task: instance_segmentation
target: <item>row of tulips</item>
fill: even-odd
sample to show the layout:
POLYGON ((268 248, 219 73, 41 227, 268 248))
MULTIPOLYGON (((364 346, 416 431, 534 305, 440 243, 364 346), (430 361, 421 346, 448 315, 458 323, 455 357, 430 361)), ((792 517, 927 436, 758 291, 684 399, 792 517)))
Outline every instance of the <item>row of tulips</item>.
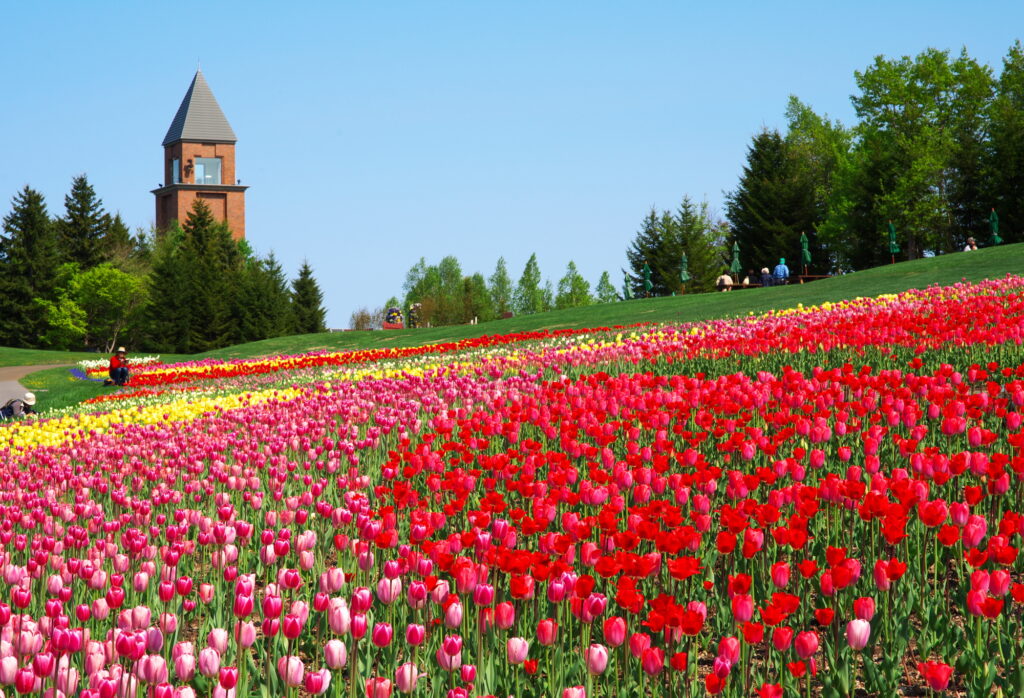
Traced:
POLYGON ((880 696, 913 686, 978 695, 1024 693, 1019 605, 1024 602, 1017 552, 1024 525, 1020 478, 1024 470, 1024 365, 1019 354, 1019 281, 1012 279, 874 302, 885 322, 868 322, 870 302, 688 329, 662 328, 625 338, 583 336, 579 345, 526 346, 455 369, 299 385, 280 394, 135 423, 118 413, 70 438, 33 439, 25 430, 0 469, 0 551, 6 603, 0 604, 0 684, 19 694, 111 696, 393 695, 761 695, 851 695, 858 685, 880 696), (758 371, 730 372, 732 351, 757 362, 758 371), (831 360, 856 352, 876 363, 875 367, 831 360), (759 338, 784 329, 799 342, 777 335, 774 353, 759 338), (957 365, 956 355, 987 355, 991 361, 957 365), (830 359, 801 371, 787 363, 830 359), (682 374, 699 362, 720 370, 682 374), (843 327, 831 340, 824 327, 843 327))

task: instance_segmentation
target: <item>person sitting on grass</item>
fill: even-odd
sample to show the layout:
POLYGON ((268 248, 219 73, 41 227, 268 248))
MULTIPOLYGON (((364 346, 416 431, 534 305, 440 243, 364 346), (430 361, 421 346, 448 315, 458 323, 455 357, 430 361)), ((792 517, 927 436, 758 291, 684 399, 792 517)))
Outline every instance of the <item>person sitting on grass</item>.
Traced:
POLYGON ((116 354, 111 357, 109 367, 109 379, 104 385, 114 385, 123 386, 128 383, 129 373, 125 347, 118 347, 116 354))
POLYGON ((15 418, 19 418, 31 414, 35 414, 34 406, 36 401, 35 395, 31 392, 27 392, 23 398, 18 398, 7 401, 0 409, 0 421, 4 421, 15 418))

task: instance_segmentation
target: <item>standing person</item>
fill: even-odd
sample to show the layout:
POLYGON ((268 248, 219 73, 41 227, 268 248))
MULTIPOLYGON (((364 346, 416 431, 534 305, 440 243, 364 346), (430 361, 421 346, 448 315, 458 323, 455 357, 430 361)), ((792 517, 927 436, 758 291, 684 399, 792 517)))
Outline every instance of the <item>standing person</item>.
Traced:
POLYGON ((110 381, 115 385, 122 386, 127 384, 129 377, 129 373, 125 347, 121 346, 117 350, 116 354, 111 357, 109 367, 110 381))
POLYGON ((783 285, 787 283, 790 275, 790 272, 786 262, 785 258, 780 258, 779 264, 774 269, 773 274, 774 284, 783 285))
POLYGON ((716 286, 720 292, 730 291, 733 285, 733 281, 730 275, 724 272, 716 281, 716 286))
POLYGON ((771 287, 772 283, 771 273, 767 267, 763 267, 761 270, 761 283, 763 287, 771 287))
POLYGON ((9 419, 18 418, 27 415, 36 413, 34 407, 36 400, 34 393, 26 392, 24 397, 10 400, 0 407, 0 421, 5 421, 9 419))
POLYGON ((974 251, 978 249, 975 239, 972 237, 967 237, 966 245, 963 251, 965 252, 974 251))

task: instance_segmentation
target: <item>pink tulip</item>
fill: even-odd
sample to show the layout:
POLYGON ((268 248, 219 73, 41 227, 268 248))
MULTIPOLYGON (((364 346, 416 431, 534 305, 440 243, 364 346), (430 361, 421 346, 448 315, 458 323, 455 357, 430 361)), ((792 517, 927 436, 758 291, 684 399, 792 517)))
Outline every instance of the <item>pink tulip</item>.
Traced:
POLYGON ((202 675, 206 677, 212 677, 219 674, 220 664, 220 656, 215 649, 208 647, 200 651, 198 659, 199 670, 202 675))
POLYGON ((520 664, 525 661, 528 654, 529 645, 525 639, 520 637, 508 638, 506 645, 506 651, 507 661, 511 664, 520 664))
POLYGON ((565 688, 562 694, 562 698, 586 698, 585 686, 575 686, 573 687, 565 688))
POLYGON ((393 629, 391 625, 387 623, 378 623, 374 625, 371 638, 374 645, 378 647, 385 647, 390 645, 393 635, 393 629))
POLYGON ((277 667, 279 675, 286 685, 293 687, 302 686, 305 672, 304 664, 300 658, 296 656, 283 656, 278 659, 277 667))
POLYGON ((418 679, 422 676, 419 672, 415 664, 407 662, 397 668, 396 672, 396 676, 394 684, 401 693, 410 693, 414 691, 416 687, 418 679))
POLYGON ((817 634, 812 631, 805 631, 797 634, 794 644, 797 654, 801 659, 808 659, 816 653, 819 645, 819 640, 817 634))
POLYGON ((341 640, 333 639, 327 642, 324 649, 325 662, 330 669, 335 670, 340 670, 347 664, 347 650, 345 645, 341 640))
POLYGON ((846 633, 847 640, 850 647, 855 650, 861 650, 866 647, 870 634, 871 629, 870 624, 867 620, 859 619, 854 619, 847 624, 846 633))
POLYGON ((608 650, 602 645, 594 643, 590 645, 585 655, 585 661, 588 673, 595 676, 603 674, 607 667, 609 656, 608 650))

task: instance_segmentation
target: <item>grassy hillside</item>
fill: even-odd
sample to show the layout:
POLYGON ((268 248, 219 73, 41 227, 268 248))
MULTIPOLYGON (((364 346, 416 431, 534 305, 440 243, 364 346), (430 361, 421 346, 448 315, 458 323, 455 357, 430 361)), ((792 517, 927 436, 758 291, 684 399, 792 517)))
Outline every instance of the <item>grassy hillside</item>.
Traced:
MULTIPOLYGON (((643 299, 519 317, 479 324, 414 330, 328 333, 285 337, 238 345, 190 357, 173 357, 181 360, 192 358, 236 358, 327 349, 334 350, 410 346, 454 340, 487 334, 499 334, 527 330, 627 325, 640 322, 688 321, 742 315, 803 304, 808 305, 860 296, 870 296, 939 284, 952 284, 964 279, 972 281, 1003 276, 1008 273, 1024 273, 1024 243, 885 266, 802 285, 661 298, 643 299)), ((0 348, 0 366, 52 364, 69 364, 84 358, 98 358, 97 354, 0 348)), ((54 382, 84 398, 98 391, 88 384, 75 384, 63 373, 51 369, 31 376, 25 383, 52 386, 54 382)))
POLYGON ((595 327, 650 322, 690 321, 742 315, 795 306, 799 303, 809 305, 861 296, 873 296, 936 284, 949 285, 964 279, 970 281, 999 277, 1009 273, 1024 273, 1024 244, 1015 244, 885 266, 801 285, 660 298, 642 299, 518 317, 479 324, 413 330, 330 333, 284 337, 229 347, 200 355, 204 357, 235 358, 326 349, 357 349, 394 346, 410 346, 447 341, 488 334, 500 334, 526 330, 595 327))

